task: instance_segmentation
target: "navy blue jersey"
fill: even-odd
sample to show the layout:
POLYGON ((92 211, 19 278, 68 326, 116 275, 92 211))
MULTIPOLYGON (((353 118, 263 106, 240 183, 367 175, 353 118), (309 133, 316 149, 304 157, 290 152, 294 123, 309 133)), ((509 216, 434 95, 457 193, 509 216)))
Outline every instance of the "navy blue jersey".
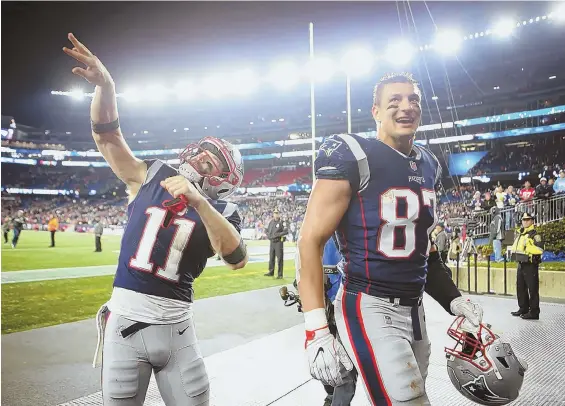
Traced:
POLYGON ((437 159, 431 152, 418 146, 414 146, 411 154, 407 156, 375 139, 367 139, 351 134, 340 134, 327 138, 321 146, 315 162, 316 178, 321 179, 348 179, 352 189, 352 197, 348 208, 336 232, 341 252, 345 259, 344 269, 346 290, 378 295, 386 295, 404 297, 417 297, 423 290, 427 273, 427 259, 430 246, 429 235, 437 221, 435 185, 441 175, 441 168, 437 159))
MULTIPOLYGON (((208 258, 214 255, 207 232, 197 212, 191 207, 175 216, 167 228, 162 227, 166 211, 162 206, 163 202, 173 198, 159 183, 169 177, 178 175, 176 170, 159 160, 147 161, 148 170, 146 179, 135 198, 128 206, 128 222, 122 239, 118 266, 113 286, 151 295, 191 302, 193 298, 192 282, 202 273, 208 258)), ((239 232, 241 219, 235 204, 222 201, 210 201, 214 208, 224 216, 239 232)))

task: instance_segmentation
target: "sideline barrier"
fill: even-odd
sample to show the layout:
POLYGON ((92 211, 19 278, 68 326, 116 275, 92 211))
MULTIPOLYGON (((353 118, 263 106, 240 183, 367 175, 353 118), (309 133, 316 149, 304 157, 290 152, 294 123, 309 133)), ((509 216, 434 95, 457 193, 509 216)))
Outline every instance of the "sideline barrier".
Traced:
MULTIPOLYGON (((509 296, 516 296, 516 264, 504 262, 503 267, 492 267, 491 262, 487 259, 487 266, 479 266, 476 256, 470 255, 467 259, 467 263, 462 265, 459 261, 454 264, 448 264, 453 271, 453 279, 459 289, 464 292, 475 294, 493 294, 509 296)), ((565 299, 565 262, 562 271, 543 270, 543 262, 540 266, 539 278, 540 288, 540 297, 565 299)))

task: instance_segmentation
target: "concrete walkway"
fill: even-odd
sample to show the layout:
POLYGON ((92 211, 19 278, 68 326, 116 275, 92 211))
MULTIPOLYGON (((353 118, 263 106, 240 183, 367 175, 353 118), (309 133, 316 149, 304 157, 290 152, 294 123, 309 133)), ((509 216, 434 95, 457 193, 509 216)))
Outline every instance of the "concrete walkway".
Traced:
MULTIPOLYGON (((195 323, 211 381, 212 393, 211 406, 313 406, 322 404, 324 393, 321 385, 311 379, 306 368, 303 350, 304 334, 301 315, 293 308, 284 308, 276 287, 262 290, 200 300, 195 303, 195 323)), ((96 339, 94 319, 2 336, 2 406, 102 405, 99 387, 100 369, 93 369, 91 365, 96 339)), ((475 299, 485 307, 485 321, 493 324, 495 332, 511 342, 515 350, 528 361, 530 367, 527 373, 520 399, 512 405, 537 406, 565 406, 565 395, 560 385, 565 374, 565 354, 559 345, 565 323, 565 305, 542 303, 540 321, 526 321, 510 316, 509 312, 516 309, 516 299, 476 295, 475 299)), ((433 406, 473 406, 454 390, 447 376, 443 347, 452 344, 445 332, 452 319, 436 302, 426 296, 425 301, 428 330, 433 345, 427 389, 433 406)), ((145 405, 163 406, 154 381, 152 380, 145 405)), ((352 406, 368 406, 367 400, 360 386, 352 406)))

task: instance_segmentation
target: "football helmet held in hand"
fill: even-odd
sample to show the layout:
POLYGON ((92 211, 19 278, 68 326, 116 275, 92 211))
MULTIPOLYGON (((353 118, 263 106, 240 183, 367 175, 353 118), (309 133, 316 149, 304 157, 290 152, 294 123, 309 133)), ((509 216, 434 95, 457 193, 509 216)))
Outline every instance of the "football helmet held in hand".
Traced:
POLYGON ((453 348, 444 348, 447 355, 447 370, 450 378, 455 387, 462 395, 471 400, 482 405, 505 405, 517 399, 527 368, 527 363, 515 354, 510 344, 505 342, 491 331, 489 325, 481 324, 475 334, 467 332, 462 326, 466 318, 461 316, 456 318, 448 330, 448 335, 457 342, 453 348))

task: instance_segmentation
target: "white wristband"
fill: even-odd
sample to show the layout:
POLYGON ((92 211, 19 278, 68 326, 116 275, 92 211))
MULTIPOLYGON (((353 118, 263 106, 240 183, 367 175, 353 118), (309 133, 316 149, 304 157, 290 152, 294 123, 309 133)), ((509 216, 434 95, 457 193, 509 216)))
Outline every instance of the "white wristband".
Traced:
POLYGON ((327 317, 326 319, 325 309, 321 308, 318 308, 304 313, 305 325, 305 330, 312 331, 328 326, 327 317))

